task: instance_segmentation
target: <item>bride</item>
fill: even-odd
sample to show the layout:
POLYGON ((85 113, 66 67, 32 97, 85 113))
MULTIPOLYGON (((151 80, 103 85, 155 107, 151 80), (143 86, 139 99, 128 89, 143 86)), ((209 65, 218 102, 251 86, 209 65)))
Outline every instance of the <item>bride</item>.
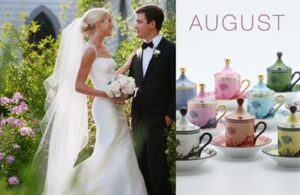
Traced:
POLYGON ((111 98, 107 96, 107 80, 110 74, 122 74, 127 71, 134 54, 132 54, 124 65, 115 72, 116 64, 103 43, 104 38, 111 35, 113 26, 111 14, 105 9, 101 8, 94 8, 87 11, 82 18, 75 19, 69 26, 64 29, 53 74, 44 82, 47 93, 46 103, 48 107, 44 120, 47 125, 38 152, 48 145, 47 173, 43 195, 63 195, 67 194, 94 195, 143 195, 147 193, 143 178, 139 169, 133 146, 132 140, 129 134, 126 118, 119 104, 123 104, 124 100, 120 98, 111 98), (87 144, 88 124, 87 95, 93 96, 94 100, 92 108, 92 115, 97 128, 95 145, 93 155, 75 167, 74 166, 80 151, 87 144), (89 87, 86 83, 88 76, 91 80, 94 88, 89 87), (84 41, 83 34, 88 38, 88 43, 84 41), (51 142, 47 141, 49 136, 51 142))

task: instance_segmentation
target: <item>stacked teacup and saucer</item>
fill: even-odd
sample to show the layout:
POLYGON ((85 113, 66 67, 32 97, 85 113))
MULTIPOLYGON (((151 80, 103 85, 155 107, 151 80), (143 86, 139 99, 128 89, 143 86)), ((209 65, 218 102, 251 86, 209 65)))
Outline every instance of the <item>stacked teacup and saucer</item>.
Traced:
POLYGON ((259 151, 261 147, 271 142, 271 140, 269 137, 262 135, 265 131, 268 125, 263 121, 255 122, 255 117, 246 112, 243 107, 244 99, 239 97, 237 100, 238 105, 236 111, 230 114, 225 117, 225 134, 214 138, 211 144, 218 148, 225 156, 232 157, 251 157, 259 151))
MULTIPOLYGON (((296 71, 292 73, 292 68, 283 63, 282 57, 283 53, 281 52, 277 52, 277 60, 275 64, 267 68, 267 87, 275 91, 277 95, 281 95, 285 97, 286 103, 288 106, 295 105, 295 98, 300 92, 300 85, 296 83, 300 82, 300 72, 296 71), (298 75, 297 78, 296 80, 296 75, 298 75)), ((298 104, 300 104, 299 101, 298 104)))
POLYGON ((277 144, 269 145, 271 146, 266 146, 262 151, 270 157, 275 161, 276 161, 279 166, 286 167, 296 168, 296 167, 300 168, 300 121, 297 116, 296 111, 297 110, 296 106, 291 106, 290 109, 291 114, 283 121, 278 126, 278 135, 277 133, 278 139, 277 144))
POLYGON ((188 110, 184 107, 180 109, 180 115, 176 121, 176 143, 175 141, 176 149, 176 171, 189 171, 194 170, 198 168, 205 162, 210 158, 216 155, 216 151, 212 148, 206 147, 212 140, 212 135, 209 133, 200 133, 200 127, 193 124, 188 120, 186 115, 188 110))
POLYGON ((188 112, 187 116, 190 122, 191 122, 195 125, 199 126, 201 130, 201 132, 208 132, 212 134, 214 136, 218 135, 224 132, 225 127, 224 122, 222 119, 225 115, 227 111, 227 107, 223 105, 217 105, 217 102, 214 97, 207 94, 205 90, 206 85, 204 83, 200 83, 199 86, 199 90, 200 88, 198 95, 191 99, 189 99, 187 104, 188 108, 188 112))
POLYGON ((245 93, 247 89, 248 89, 250 85, 250 81, 247 79, 243 79, 241 82, 241 77, 239 73, 235 72, 230 66, 231 60, 229 59, 224 59, 225 63, 225 67, 219 72, 215 74, 215 88, 214 95, 219 105, 225 105, 229 111, 233 111, 235 109, 236 105, 236 99, 242 97, 240 98, 245 98, 245 93))
POLYGON ((259 73, 258 78, 258 82, 252 89, 247 92, 247 112, 252 115, 256 117, 256 121, 263 121, 266 123, 269 130, 276 129, 277 125, 282 121, 284 117, 285 117, 290 113, 284 108, 280 109, 285 102, 285 99, 283 95, 275 95, 275 91, 274 91, 270 89, 264 84, 263 79, 264 81, 264 75, 259 73))

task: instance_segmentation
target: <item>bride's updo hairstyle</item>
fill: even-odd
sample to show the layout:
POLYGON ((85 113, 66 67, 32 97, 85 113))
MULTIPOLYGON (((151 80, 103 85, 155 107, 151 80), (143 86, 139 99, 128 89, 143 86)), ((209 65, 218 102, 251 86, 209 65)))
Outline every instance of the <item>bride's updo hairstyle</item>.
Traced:
POLYGON ((105 19, 106 17, 111 15, 108 10, 107 10, 103 8, 92 8, 84 13, 82 21, 81 30, 85 37, 89 37, 90 36, 93 29, 94 29, 95 25, 98 21, 101 21, 105 19))

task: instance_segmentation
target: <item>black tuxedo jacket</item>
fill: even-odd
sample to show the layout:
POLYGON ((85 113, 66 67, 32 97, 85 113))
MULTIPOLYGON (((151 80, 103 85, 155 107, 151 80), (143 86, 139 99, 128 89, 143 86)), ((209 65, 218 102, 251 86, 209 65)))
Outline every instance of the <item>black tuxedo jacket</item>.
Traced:
POLYGON ((163 37, 156 49, 160 51, 160 54, 153 54, 144 77, 143 78, 142 61, 142 48, 138 49, 133 59, 130 67, 129 76, 135 77, 136 86, 139 88, 137 92, 135 97, 133 98, 131 115, 132 114, 132 124, 133 128, 140 116, 144 118, 148 124, 155 124, 161 121, 164 121, 165 114, 175 120, 175 92, 176 94, 175 81, 176 51, 175 44, 169 41, 164 38, 163 37))

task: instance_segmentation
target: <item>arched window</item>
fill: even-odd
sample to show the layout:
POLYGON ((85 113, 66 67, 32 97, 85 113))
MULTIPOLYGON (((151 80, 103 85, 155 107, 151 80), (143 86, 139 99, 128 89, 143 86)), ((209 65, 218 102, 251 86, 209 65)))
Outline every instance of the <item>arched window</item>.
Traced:
POLYGON ((37 22, 40 26, 40 30, 36 33, 30 36, 29 41, 30 42, 37 42, 46 37, 50 35, 54 38, 58 38, 57 37, 59 33, 59 29, 60 27, 59 22, 57 18, 46 6, 42 5, 34 9, 29 18, 29 21, 33 20, 37 22))

